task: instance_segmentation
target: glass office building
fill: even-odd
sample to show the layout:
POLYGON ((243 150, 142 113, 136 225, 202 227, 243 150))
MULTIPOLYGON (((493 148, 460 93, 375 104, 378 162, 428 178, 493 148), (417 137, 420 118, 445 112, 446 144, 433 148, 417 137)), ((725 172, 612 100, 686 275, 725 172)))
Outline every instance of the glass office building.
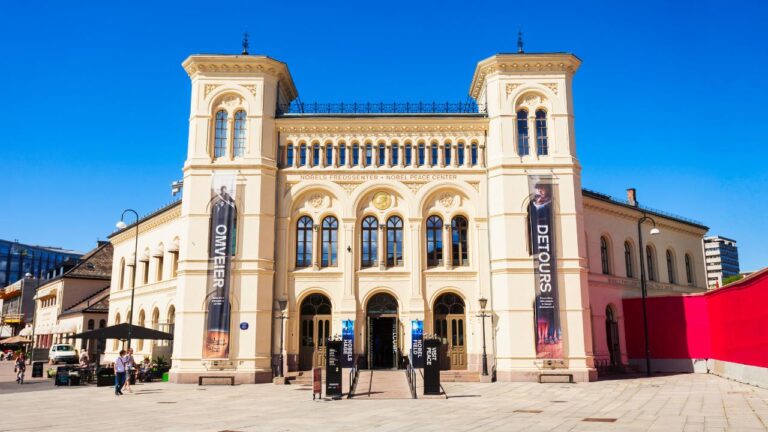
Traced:
POLYGON ((0 240, 0 287, 4 287, 23 278, 25 274, 30 273, 36 278, 46 279, 53 275, 52 273, 68 260, 74 264, 82 255, 78 252, 54 247, 27 245, 14 241, 0 240))

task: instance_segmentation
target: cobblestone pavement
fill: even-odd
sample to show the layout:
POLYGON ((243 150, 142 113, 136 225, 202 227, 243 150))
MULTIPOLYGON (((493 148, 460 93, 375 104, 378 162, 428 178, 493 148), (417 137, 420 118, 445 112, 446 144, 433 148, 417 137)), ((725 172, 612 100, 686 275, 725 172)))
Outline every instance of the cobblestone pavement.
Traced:
POLYGON ((116 398, 112 388, 83 387, 57 388, 47 381, 19 386, 11 381, 10 365, 0 363, 0 431, 56 431, 110 430, 195 431, 359 431, 454 431, 613 431, 749 431, 768 430, 768 391, 709 375, 692 374, 633 378, 577 384, 498 383, 444 383, 449 399, 425 399, 312 401, 311 391, 297 385, 279 386, 271 384, 230 386, 204 386, 161 383, 140 384, 134 387, 134 393, 116 398), (19 391, 20 387, 32 388, 36 391, 19 391))

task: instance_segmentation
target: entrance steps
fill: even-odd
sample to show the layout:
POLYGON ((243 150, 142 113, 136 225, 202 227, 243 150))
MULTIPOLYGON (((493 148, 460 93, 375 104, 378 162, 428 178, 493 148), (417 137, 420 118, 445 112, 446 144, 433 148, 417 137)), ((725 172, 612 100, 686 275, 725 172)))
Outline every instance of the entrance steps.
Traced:
POLYGON ((441 382, 480 382, 480 373, 475 371, 459 370, 441 370, 440 373, 440 378, 441 382))
POLYGON ((356 399, 412 399, 411 394, 406 375, 404 370, 361 370, 353 397, 356 399))

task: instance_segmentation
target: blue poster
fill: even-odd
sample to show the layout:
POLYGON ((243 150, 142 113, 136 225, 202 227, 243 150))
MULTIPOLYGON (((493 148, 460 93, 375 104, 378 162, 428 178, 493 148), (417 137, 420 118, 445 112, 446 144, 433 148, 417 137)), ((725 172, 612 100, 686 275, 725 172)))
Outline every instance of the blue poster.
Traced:
POLYGON ((342 368, 350 368, 354 366, 354 320, 344 320, 342 323, 342 351, 341 360, 342 368))
POLYGON ((412 346, 411 350, 412 364, 414 368, 424 368, 424 363, 423 326, 423 321, 419 320, 412 320, 412 346))

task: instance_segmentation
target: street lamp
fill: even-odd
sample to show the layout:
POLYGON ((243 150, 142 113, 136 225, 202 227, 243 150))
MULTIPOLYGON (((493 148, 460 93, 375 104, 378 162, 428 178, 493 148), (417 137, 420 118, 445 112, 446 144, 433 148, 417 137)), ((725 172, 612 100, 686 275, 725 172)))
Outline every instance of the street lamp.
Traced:
POLYGON ((137 251, 138 245, 139 223, 139 215, 134 209, 125 209, 122 214, 120 221, 116 222, 116 227, 121 230, 126 228, 127 226, 124 220, 126 213, 131 212, 135 217, 135 234, 134 257, 131 293, 131 300, 128 319, 128 329, 127 348, 131 349, 132 331, 132 320, 134 305, 135 288, 137 271, 137 251))
POLYGON ((491 315, 486 313, 485 309, 487 305, 487 300, 485 297, 481 297, 479 300, 481 311, 477 316, 482 318, 482 335, 483 341, 482 364, 482 376, 488 376, 487 354, 486 349, 485 322, 485 317, 491 317, 491 315))
POLYGON ((284 347, 283 343, 284 339, 284 322, 287 317, 286 313, 287 301, 285 300, 278 300, 278 304, 280 311, 280 316, 275 319, 280 319, 281 324, 280 329, 281 329, 280 336, 279 369, 279 376, 284 377, 283 365, 284 361, 283 352, 284 347))
POLYGON ((656 226, 655 220, 649 216, 643 214, 643 217, 637 222, 638 232, 640 265, 641 273, 641 284, 642 306, 645 344, 646 364, 646 373, 649 378, 651 375, 651 367, 648 327, 647 310, 647 287, 644 262, 645 256, 642 235, 642 230, 641 225, 646 221, 652 221, 653 227, 650 231, 650 235, 657 235, 661 232, 656 226))

